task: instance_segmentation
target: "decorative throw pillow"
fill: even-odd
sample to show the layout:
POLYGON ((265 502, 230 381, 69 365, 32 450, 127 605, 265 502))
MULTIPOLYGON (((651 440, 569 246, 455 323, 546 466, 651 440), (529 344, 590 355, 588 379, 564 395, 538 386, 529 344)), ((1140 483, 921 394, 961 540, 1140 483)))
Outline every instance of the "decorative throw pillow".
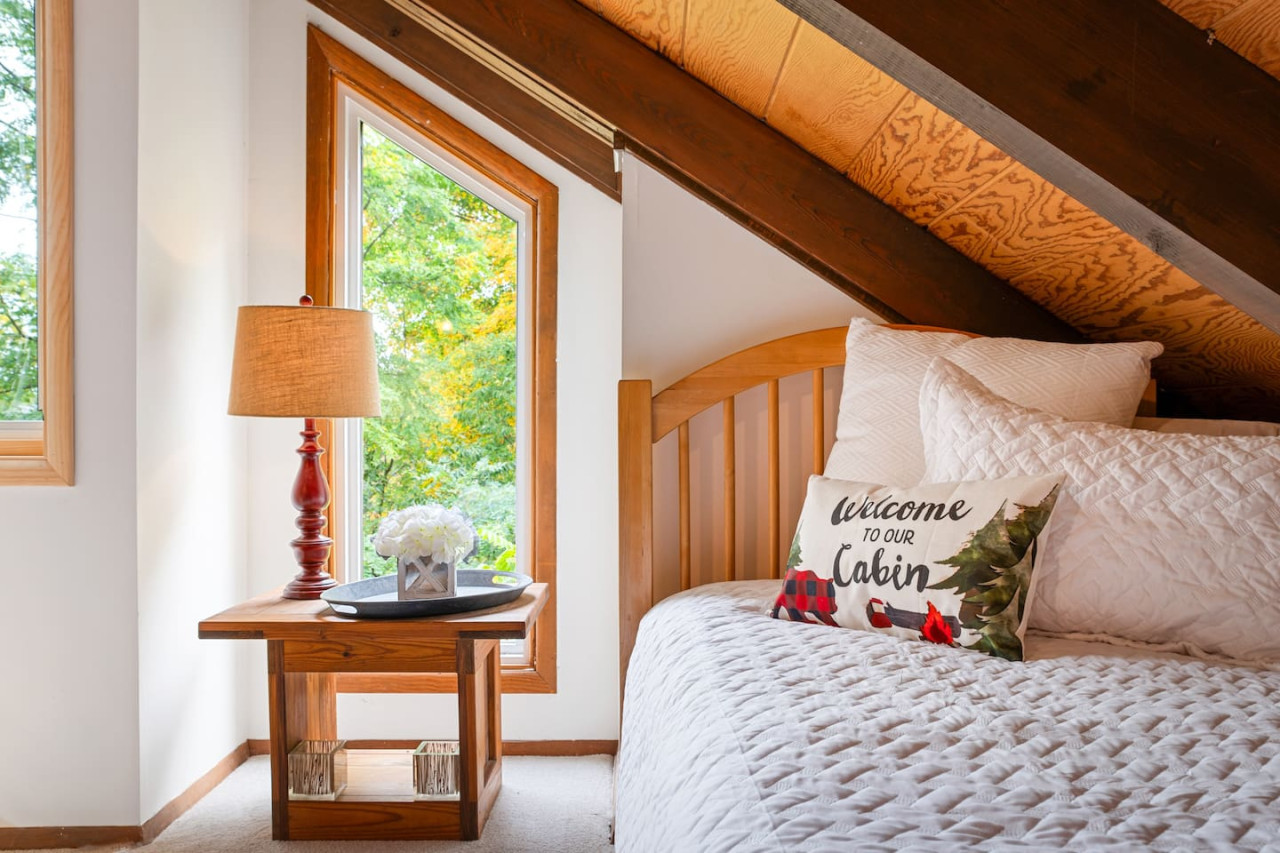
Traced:
POLYGON ((928 477, 951 480, 1066 471, 1067 478, 1045 546, 1030 626, 1052 632, 1100 635, 1253 661, 1280 661, 1280 542, 1280 440, 1274 437, 1224 437, 1161 433, 1096 424, 1073 423, 1055 415, 1031 410, 1001 398, 956 366, 941 358, 931 368, 921 389, 921 413, 928 477))
POLYGON ((1129 426, 1150 379, 1150 361, 1164 351, 1160 343, 1062 344, 1003 338, 969 338, 961 334, 888 329, 859 318, 852 321, 846 341, 846 365, 834 445, 825 472, 829 477, 902 486, 916 485, 924 474, 924 455, 918 424, 920 387, 930 362, 942 355, 966 369, 999 394, 1027 406, 1053 412, 1071 420, 1107 422, 1129 426))
POLYGON ((831 479, 815 475, 810 480, 783 586, 771 614, 777 618, 869 630, 969 649, 1012 660, 1022 660, 1022 643, 1040 537, 1051 516, 1062 475, 1012 478, 991 482, 941 483, 905 489, 831 479))

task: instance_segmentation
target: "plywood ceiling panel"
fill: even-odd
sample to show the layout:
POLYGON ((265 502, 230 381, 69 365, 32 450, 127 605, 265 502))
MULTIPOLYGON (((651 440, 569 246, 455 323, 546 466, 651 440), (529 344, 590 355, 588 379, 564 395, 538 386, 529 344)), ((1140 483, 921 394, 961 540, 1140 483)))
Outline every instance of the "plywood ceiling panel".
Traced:
POLYGON ((1225 308, 1227 303, 1128 235, 1121 233, 1118 237, 1052 262, 1012 279, 1010 284, 1087 335, 1095 336, 1110 330, 1133 327, 1182 315, 1225 308))
POLYGON ((786 63, 782 69, 764 115, 767 122, 840 171, 846 171, 895 108, 909 94, 905 87, 860 58, 851 54, 831 38, 805 22, 801 22, 786 63))
POLYGON ((1280 77, 1280 0, 1160 0, 1163 4, 1196 26, 1212 33, 1212 39, 1234 51, 1273 76, 1280 77))
POLYGON ((799 24, 799 17, 772 0, 685 0, 689 4, 684 42, 684 68, 757 117, 762 117, 799 24))
POLYGON ((583 4, 599 13, 616 26, 628 32, 654 50, 666 56, 677 64, 682 64, 684 23, 687 10, 687 0, 583 0, 583 4))
MULTIPOLYGON (((1280 338, 949 115, 899 85, 771 0, 578 0, 597 11, 836 168, 919 225, 984 266, 1088 336, 1098 340, 1160 339, 1168 352, 1156 362, 1157 377, 1177 388, 1208 415, 1280 418, 1280 338)), ((1162 0, 1165 4, 1274 74, 1280 71, 1280 0, 1162 0)))
POLYGON ((1215 25, 1223 16, 1240 6, 1247 0, 1160 0, 1164 5, 1200 28, 1209 28, 1215 25))
POLYGON ((1280 0, 1252 0, 1233 13, 1225 16, 1213 27, 1217 38, 1225 45, 1274 76, 1280 77, 1280 0))
POLYGON ((993 180, 946 212, 929 226, 931 232, 1002 277, 1010 279, 1026 274, 1043 265, 1070 257, 1102 242, 1119 237, 1120 231, 1059 189, 1020 164, 1014 164, 993 180))
MULTIPOLYGON (((1223 309, 1201 312, 1125 328, 1104 331, 1095 336, 1102 340, 1156 339, 1164 343, 1167 352, 1154 363, 1158 378, 1179 389, 1208 388, 1220 385, 1255 389, 1256 402, 1274 412, 1280 409, 1280 401, 1273 392, 1280 360, 1280 339, 1243 312, 1230 306, 1223 309), (1218 346, 1204 347, 1204 340, 1214 340, 1218 346)), ((1210 395, 1198 400, 1208 414, 1224 414, 1210 395)))
POLYGON ((958 121, 913 93, 909 93, 847 170, 851 178, 920 225, 928 225, 1011 165, 1011 158, 958 121))

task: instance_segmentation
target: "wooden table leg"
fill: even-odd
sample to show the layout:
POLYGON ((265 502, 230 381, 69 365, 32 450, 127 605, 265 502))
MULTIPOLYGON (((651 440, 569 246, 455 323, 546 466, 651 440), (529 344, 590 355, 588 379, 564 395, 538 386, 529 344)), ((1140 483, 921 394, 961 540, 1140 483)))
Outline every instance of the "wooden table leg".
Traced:
POLYGON ((458 679, 461 766, 461 819, 463 840, 478 840, 501 787, 502 742, 501 737, 501 677, 499 644, 498 640, 477 640, 461 639, 458 643, 458 679))
POLYGON ((284 641, 270 639, 267 643, 268 661, 270 754, 272 785, 272 837, 277 840, 289 840, 288 807, 288 752, 301 740, 332 740, 337 738, 336 677, 334 673, 314 673, 286 672, 284 641))
POLYGON ((488 741, 488 759, 486 763, 484 789, 482 793, 479 812, 479 828, 481 833, 501 789, 502 753, 501 708, 501 665, 500 642, 494 639, 487 655, 487 702, 485 707, 488 741))

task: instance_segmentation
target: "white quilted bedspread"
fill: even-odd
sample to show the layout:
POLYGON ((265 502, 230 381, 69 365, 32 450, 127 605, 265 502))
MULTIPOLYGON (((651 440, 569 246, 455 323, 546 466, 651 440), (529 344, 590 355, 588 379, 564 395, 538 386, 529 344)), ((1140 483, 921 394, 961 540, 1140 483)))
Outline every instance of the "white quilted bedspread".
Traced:
POLYGON ((629 671, 616 785, 616 839, 619 852, 837 850, 1280 850, 1280 673, 1107 645, 1029 636, 1027 662, 1016 663, 876 634, 770 619, 766 611, 778 587, 776 581, 708 585, 667 599, 644 618, 629 671))

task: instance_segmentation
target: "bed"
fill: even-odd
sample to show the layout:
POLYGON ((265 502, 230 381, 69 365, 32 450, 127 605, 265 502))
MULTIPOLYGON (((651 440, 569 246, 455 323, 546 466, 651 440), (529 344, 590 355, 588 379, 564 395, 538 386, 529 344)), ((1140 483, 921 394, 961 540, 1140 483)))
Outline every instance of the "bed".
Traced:
POLYGON ((1124 645, 1028 633, 1025 661, 1009 661, 889 636, 770 618, 789 535, 780 448, 783 416, 797 407, 779 404, 779 380, 795 373, 812 375, 812 472, 821 472, 830 437, 823 400, 824 370, 844 363, 844 328, 803 334, 751 348, 696 372, 655 396, 647 381, 620 384, 621 653, 625 684, 622 733, 616 772, 616 841, 619 851, 1051 849, 1280 850, 1280 673, 1273 667, 1174 654, 1137 643, 1124 645), (716 447, 723 455, 718 564, 711 572, 697 564, 696 490, 690 488, 691 418, 718 406, 727 429, 716 447), (740 449, 734 447, 735 398, 759 384, 765 387, 764 517, 742 511, 740 449), (673 554, 655 554, 653 444, 669 433, 676 441, 673 554), (743 527, 767 532, 761 567, 745 567, 737 551, 743 527))

